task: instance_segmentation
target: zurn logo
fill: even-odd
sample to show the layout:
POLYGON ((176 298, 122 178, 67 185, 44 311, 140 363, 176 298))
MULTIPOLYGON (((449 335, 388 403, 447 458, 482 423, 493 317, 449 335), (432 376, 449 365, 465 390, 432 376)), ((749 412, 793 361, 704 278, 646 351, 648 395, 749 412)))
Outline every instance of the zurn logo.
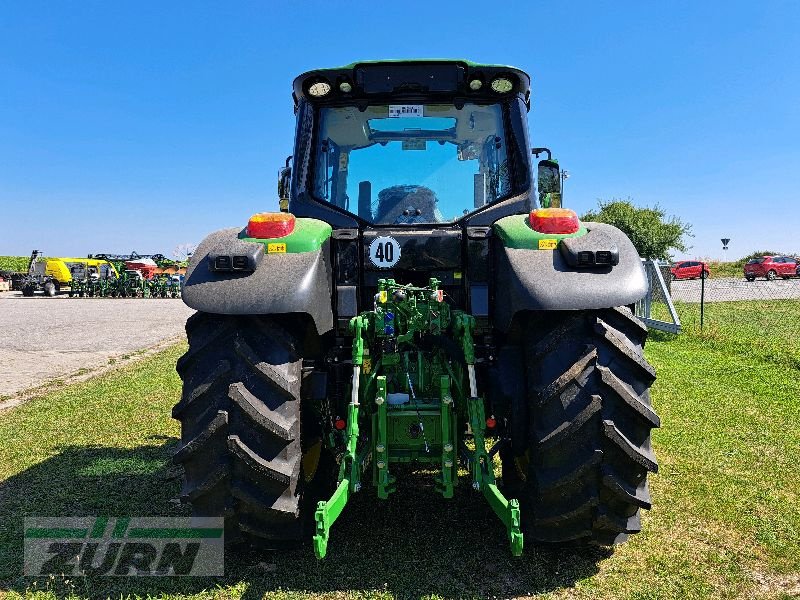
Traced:
POLYGON ((31 576, 50 574, 106 576, 213 576, 224 575, 224 527, 222 518, 123 517, 26 517, 24 523, 24 574, 31 576))

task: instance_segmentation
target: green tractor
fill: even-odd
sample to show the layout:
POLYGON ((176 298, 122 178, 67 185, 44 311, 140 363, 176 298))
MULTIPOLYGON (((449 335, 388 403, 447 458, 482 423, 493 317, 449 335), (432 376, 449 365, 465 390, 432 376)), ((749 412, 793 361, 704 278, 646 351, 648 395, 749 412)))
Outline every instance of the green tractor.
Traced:
POLYGON ((375 494, 376 503, 428 477, 437 493, 451 499, 456 485, 467 485, 484 497, 507 534, 511 552, 519 556, 524 544, 616 544, 641 529, 640 509, 652 506, 646 475, 657 470, 649 433, 660 424, 648 394, 656 373, 642 355, 647 331, 631 309, 647 293, 647 283, 639 256, 626 235, 610 225, 581 222, 573 211, 561 207, 559 166, 546 148, 529 148, 530 76, 515 68, 459 61, 424 60, 367 62, 308 72, 294 80, 295 150, 278 177, 280 212, 255 214, 244 227, 220 230, 207 237, 192 256, 183 288, 184 303, 198 311, 187 322, 189 349, 177 364, 184 391, 172 414, 182 425, 181 444, 174 458, 185 470, 181 495, 197 516, 224 516, 227 540, 241 539, 275 545, 311 539, 317 557, 325 557, 337 520, 354 494, 375 494), (543 155, 537 166, 537 201, 531 157, 543 155))

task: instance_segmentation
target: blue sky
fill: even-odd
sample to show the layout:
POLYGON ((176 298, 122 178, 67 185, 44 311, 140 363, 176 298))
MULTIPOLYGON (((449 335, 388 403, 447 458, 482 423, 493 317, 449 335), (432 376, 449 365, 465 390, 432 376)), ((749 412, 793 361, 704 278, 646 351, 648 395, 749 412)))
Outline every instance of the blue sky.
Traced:
POLYGON ((720 257, 720 237, 731 237, 731 259, 761 248, 800 253, 800 4, 793 2, 641 2, 521 3, 331 2, 259 2, 4 2, 0 8, 0 254, 28 254, 35 246, 50 255, 80 255, 92 252, 169 252, 179 243, 196 242, 216 227, 242 225, 253 212, 277 208, 275 182, 278 169, 291 151, 294 126, 290 84, 295 75, 307 69, 344 64, 361 59, 413 57, 455 57, 517 65, 533 77, 532 143, 551 147, 571 176, 566 184, 565 203, 580 212, 596 205, 597 198, 632 197, 637 204, 657 204, 695 226, 689 256, 720 257))

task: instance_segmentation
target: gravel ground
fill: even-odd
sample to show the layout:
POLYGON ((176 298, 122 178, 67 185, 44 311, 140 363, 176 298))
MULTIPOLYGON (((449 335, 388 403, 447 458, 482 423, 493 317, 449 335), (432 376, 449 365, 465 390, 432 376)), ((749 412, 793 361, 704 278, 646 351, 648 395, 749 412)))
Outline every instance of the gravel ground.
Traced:
MULTIPOLYGON (((724 278, 720 279, 707 279, 705 283, 705 302, 718 302, 742 300, 762 300, 795 299, 800 298, 800 278, 785 280, 780 279, 775 281, 759 280, 748 282, 744 279, 724 278)), ((671 288, 673 301, 688 302, 700 302, 701 296, 701 280, 688 280, 672 281, 671 288)))
POLYGON ((194 312, 178 299, 149 299, 69 298, 63 295, 53 298, 38 296, 23 298, 20 292, 0 292, 0 397, 12 397, 27 389, 41 385, 51 380, 65 377, 83 369, 91 370, 107 365, 110 359, 157 345, 166 340, 183 336, 185 320, 194 312))

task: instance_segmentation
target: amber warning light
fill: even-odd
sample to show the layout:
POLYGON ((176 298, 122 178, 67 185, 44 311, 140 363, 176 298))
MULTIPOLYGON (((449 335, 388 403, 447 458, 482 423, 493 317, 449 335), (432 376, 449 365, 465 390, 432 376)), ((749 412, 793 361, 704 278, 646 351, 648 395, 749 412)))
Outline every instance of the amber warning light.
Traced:
POLYGON ((580 223, 577 215, 572 209, 558 208, 541 208, 531 211, 529 218, 531 228, 539 233, 552 234, 569 234, 576 233, 580 227, 580 223))
POLYGON ((246 231, 248 237, 260 239, 271 239, 284 237, 292 233, 295 227, 296 219, 294 215, 290 213, 280 213, 259 213, 252 216, 249 220, 246 231))

